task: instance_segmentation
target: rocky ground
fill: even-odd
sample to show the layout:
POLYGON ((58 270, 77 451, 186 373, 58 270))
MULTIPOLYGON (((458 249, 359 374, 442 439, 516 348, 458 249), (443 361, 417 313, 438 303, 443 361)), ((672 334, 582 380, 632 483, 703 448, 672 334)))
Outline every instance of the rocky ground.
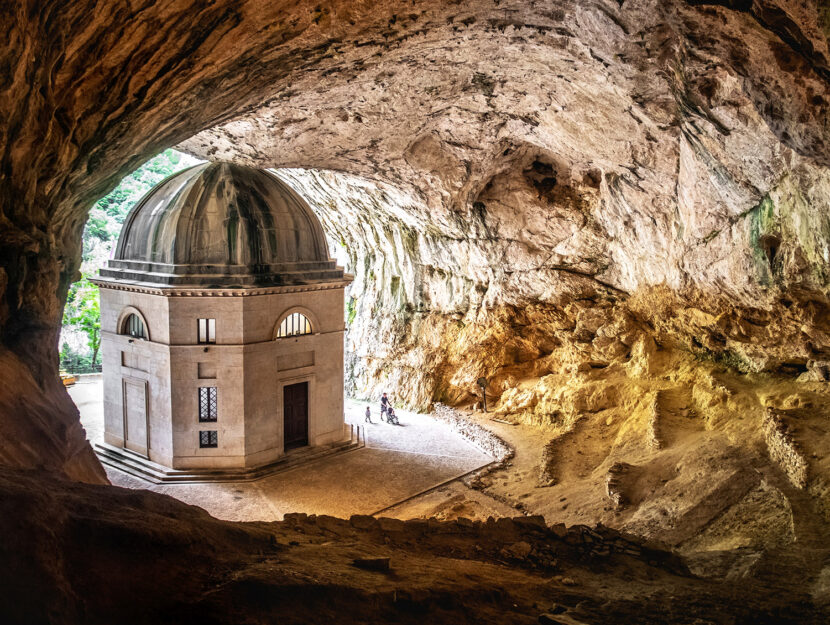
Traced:
POLYGON ((605 528, 546 526, 541 516, 481 521, 401 520, 355 516, 348 520, 322 516, 289 515, 284 522, 239 524, 215 520, 202 510, 156 493, 70 482, 41 472, 0 471, 0 525, 4 538, 0 546, 3 593, 11 600, 0 603, 0 620, 9 623, 273 623, 460 622, 558 623, 562 625, 602 623, 823 623, 827 616, 812 603, 808 590, 787 580, 740 579, 711 581, 692 576, 678 557, 642 543, 639 539, 605 528))
POLYGON ((740 374, 728 367, 680 355, 662 355, 671 359, 671 374, 635 377, 618 365, 527 379, 502 395, 493 413, 457 410, 454 418, 485 427, 515 450, 497 470, 406 503, 390 511, 399 518, 418 516, 452 519, 460 516, 481 519, 514 511, 542 515, 548 522, 599 523, 675 549, 696 573, 717 578, 797 577, 819 603, 830 602, 830 519, 828 515, 828 385, 765 374, 740 374))
MULTIPOLYGON (((766 373, 741 373, 729 365, 656 346, 625 361, 521 379, 499 397, 491 396, 491 411, 436 405, 433 418, 462 435, 496 460, 497 465, 384 510, 380 526, 368 516, 346 522, 327 517, 310 521, 306 515, 288 515, 280 531, 289 526, 315 544, 337 551, 347 545, 351 554, 376 553, 379 544, 384 558, 398 542, 372 535, 368 544, 358 537, 357 529, 424 528, 404 542, 419 553, 435 532, 465 533, 457 527, 488 527, 517 515, 538 515, 538 525, 604 542, 593 533, 620 532, 631 541, 675 552, 670 559, 702 579, 743 588, 759 585, 777 597, 788 596, 806 611, 794 620, 809 622, 811 611, 830 607, 830 523, 827 516, 828 387, 825 383, 766 373), (422 525, 403 522, 420 518, 422 525)), ((614 573, 604 566, 593 570, 603 581, 580 576, 569 566, 552 568, 548 574, 569 575, 587 594, 576 602, 600 602, 597 611, 570 615, 582 623, 635 619, 627 610, 641 611, 637 600, 619 612, 608 592, 615 588, 614 573)), ((497 533, 490 536, 500 565, 538 566, 559 549, 542 556, 542 546, 497 533)), ((226 518, 263 519, 247 509, 247 501, 222 502, 204 491, 210 505, 220 505, 226 518)), ((534 586, 526 604, 540 610, 548 600, 544 590, 534 586)), ((421 578, 421 600, 429 604, 438 590, 421 578)), ((664 606, 642 618, 675 622, 664 606)), ((647 594, 672 592, 653 576, 654 585, 647 594)), ((648 569, 649 560, 634 551, 626 553, 648 569)), ((477 561, 484 547, 477 537, 473 549, 477 561)), ((486 621, 505 608, 499 603, 492 614, 479 616, 486 621)), ((464 608, 477 614, 474 600, 464 608)), ((727 618, 724 611, 710 622, 727 618)), ((367 487, 383 490, 382 482, 367 487)))

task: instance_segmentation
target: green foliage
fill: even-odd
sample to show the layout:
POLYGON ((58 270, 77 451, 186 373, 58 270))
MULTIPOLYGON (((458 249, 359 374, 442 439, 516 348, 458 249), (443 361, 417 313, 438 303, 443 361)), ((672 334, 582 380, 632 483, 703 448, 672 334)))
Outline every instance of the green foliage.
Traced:
POLYGON ((91 360, 92 368, 97 364, 97 357, 100 346, 100 320, 99 289, 84 276, 81 281, 74 283, 70 289, 64 311, 63 326, 72 326, 86 335, 89 349, 92 353, 91 360))
POLYGON ((113 219, 120 225, 133 205, 148 191, 168 176, 194 164, 198 162, 194 159, 173 150, 168 149, 150 160, 122 180, 118 186, 108 195, 98 201, 95 207, 113 219))
POLYGON ((86 372, 96 369, 100 345, 100 317, 98 288, 89 281, 112 255, 113 248, 116 243, 126 216, 136 203, 151 189, 168 176, 198 163, 196 158, 168 149, 153 158, 124 178, 111 193, 98 201, 92 208, 83 234, 82 279, 69 289, 63 320, 63 340, 60 354, 62 367, 73 372, 86 372))
POLYGON ((76 374, 81 373, 87 373, 96 372, 99 368, 93 367, 90 354, 78 352, 74 349, 65 341, 60 352, 60 366, 61 370, 76 374))
POLYGON ((351 325, 356 317, 357 312, 356 305, 356 301, 354 297, 350 297, 347 303, 347 324, 351 325))
POLYGON ((109 241, 112 237, 108 227, 108 222, 107 217, 96 212, 97 213, 90 213, 90 215, 86 225, 86 231, 90 237, 97 238, 103 241, 109 241))

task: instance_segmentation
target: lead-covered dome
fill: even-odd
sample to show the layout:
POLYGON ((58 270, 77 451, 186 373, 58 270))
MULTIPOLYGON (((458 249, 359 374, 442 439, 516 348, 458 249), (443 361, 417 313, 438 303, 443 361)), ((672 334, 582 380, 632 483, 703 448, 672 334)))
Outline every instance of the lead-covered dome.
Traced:
POLYGON ((182 171, 163 180, 136 204, 125 220, 114 257, 100 274, 105 279, 173 286, 223 287, 266 285, 301 284, 343 279, 343 271, 329 258, 326 239, 319 221, 303 198, 275 175, 263 170, 230 163, 204 163, 182 171))

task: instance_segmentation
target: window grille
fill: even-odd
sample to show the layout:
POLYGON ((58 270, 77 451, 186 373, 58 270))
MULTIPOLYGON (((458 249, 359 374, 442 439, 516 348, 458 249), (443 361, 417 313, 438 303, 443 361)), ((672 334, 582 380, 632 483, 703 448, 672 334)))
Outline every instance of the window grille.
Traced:
POLYGON ((144 325, 141 319, 135 314, 130 314, 124 322, 122 333, 130 336, 134 338, 146 339, 146 333, 144 325))
POLYGON ((308 318, 300 313, 292 313, 285 318, 281 323, 278 330, 277 337, 279 338, 311 334, 312 332, 312 327, 308 318))
POLYGON ((218 414, 217 407, 218 403, 217 398, 217 387, 199 387, 199 422, 213 422, 217 421, 218 414))
POLYGON ((212 344, 216 342, 216 338, 215 325, 216 327, 215 319, 198 319, 198 342, 205 344, 212 344))
POLYGON ((218 431, 199 431, 199 438, 200 448, 214 448, 218 447, 218 431))

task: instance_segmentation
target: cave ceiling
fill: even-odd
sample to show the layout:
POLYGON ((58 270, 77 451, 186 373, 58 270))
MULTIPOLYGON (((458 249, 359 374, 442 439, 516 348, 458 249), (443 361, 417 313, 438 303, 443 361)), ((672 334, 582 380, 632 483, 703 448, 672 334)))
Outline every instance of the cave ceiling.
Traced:
MULTIPOLYGON (((388 386, 423 408, 436 398, 458 399, 479 375, 499 376, 516 358, 484 345, 518 340, 527 346, 540 338, 516 338, 519 326, 545 325, 551 311, 530 321, 525 311, 541 305, 561 310, 573 301, 624 300, 663 287, 671 293, 669 311, 647 294, 637 313, 693 350, 737 352, 751 370, 774 370, 785 362, 801 366, 830 352, 826 309, 830 256, 827 12, 817 4, 645 2, 534 2, 421 3, 395 13, 376 33, 336 42, 271 91, 260 105, 184 141, 179 147, 204 158, 234 160, 263 167, 314 169, 282 172, 317 208, 332 240, 343 246, 353 272, 356 319, 349 330, 347 376, 357 393, 388 386), (735 330, 736 318, 748 316, 756 322, 749 331, 735 330), (693 319, 676 311, 704 309, 693 319)), ((551 350, 530 346, 523 358, 530 361, 551 350)))
POLYGON ((413 228, 429 237, 478 242, 479 256, 451 242, 447 268, 489 288, 489 301, 548 299, 573 288, 564 272, 587 277, 627 293, 662 282, 676 289, 698 287, 750 303, 767 298, 775 282, 797 282, 824 292, 828 246, 827 41, 818 8, 758 2, 744 11, 708 3, 630 2, 514 2, 418 3, 392 16, 385 28, 349 42, 333 40, 325 51, 271 91, 264 103, 228 122, 187 139, 181 146, 196 155, 270 167, 309 167, 347 172, 392 185, 409 193, 413 228), (777 205, 771 245, 784 252, 775 268, 753 228, 768 196, 777 205), (504 273, 527 272, 519 280, 504 273), (551 291, 551 279, 563 285, 551 291))

